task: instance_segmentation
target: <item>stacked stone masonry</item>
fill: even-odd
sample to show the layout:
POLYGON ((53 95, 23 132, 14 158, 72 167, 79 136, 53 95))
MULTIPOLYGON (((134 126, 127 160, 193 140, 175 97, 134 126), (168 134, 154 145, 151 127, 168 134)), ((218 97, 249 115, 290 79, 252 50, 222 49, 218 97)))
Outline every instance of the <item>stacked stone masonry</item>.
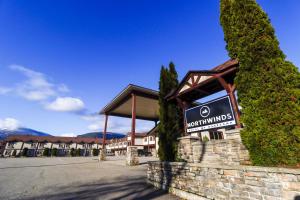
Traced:
POLYGON ((148 166, 148 181, 155 186, 162 189, 166 189, 184 199, 191 199, 242 200, 256 199, 259 200, 295 200, 300 199, 300 170, 296 169, 262 167, 246 166, 238 166, 214 165, 199 163, 171 162, 173 163, 163 162, 150 162, 148 166))
POLYGON ((227 139, 223 140, 212 140, 205 142, 200 141, 200 137, 188 136, 179 138, 179 143, 178 154, 180 158, 184 161, 191 163, 207 163, 221 165, 242 165, 247 164, 247 165, 251 164, 248 150, 243 145, 239 135, 240 129, 230 130, 226 131, 227 139))
POLYGON ((250 159, 249 154, 247 150, 240 140, 230 139, 228 140, 214 140, 206 142, 205 143, 200 141, 194 142, 192 144, 192 156, 189 161, 189 162, 198 163, 207 163, 219 165, 231 165, 250 164, 250 159))
POLYGON ((135 146, 128 146, 127 149, 126 164, 126 165, 131 166, 139 165, 138 150, 139 149, 135 146))

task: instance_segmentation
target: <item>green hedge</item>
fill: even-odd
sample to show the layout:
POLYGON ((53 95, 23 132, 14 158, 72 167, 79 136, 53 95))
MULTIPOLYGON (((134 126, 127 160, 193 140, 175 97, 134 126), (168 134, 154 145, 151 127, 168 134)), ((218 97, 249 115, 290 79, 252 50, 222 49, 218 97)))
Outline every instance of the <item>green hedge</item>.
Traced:
POLYGON ((93 152, 93 156, 98 156, 99 154, 99 149, 94 148, 92 154, 93 152))
POLYGON ((22 156, 27 156, 28 150, 28 148, 24 148, 22 152, 22 156))
POLYGON ((79 148, 77 149, 76 150, 76 156, 81 156, 81 149, 79 148))
POLYGON ((76 156, 76 152, 74 148, 71 148, 70 154, 73 158, 74 157, 76 156))
POLYGON ((273 28, 267 15, 257 3, 255 0, 221 0, 221 24, 223 28, 228 51, 231 58, 237 58, 239 61, 239 71, 235 79, 239 103, 242 108, 242 121, 244 128, 241 133, 242 141, 249 150, 251 159, 253 164, 269 166, 278 165, 295 165, 300 162, 300 74, 298 70, 291 62, 286 61, 284 53, 281 50, 273 28))
POLYGON ((57 148, 53 148, 51 151, 51 155, 53 156, 57 156, 58 155, 58 151, 57 148))
POLYGON ((45 148, 43 152, 43 156, 50 156, 50 149, 49 148, 45 148))

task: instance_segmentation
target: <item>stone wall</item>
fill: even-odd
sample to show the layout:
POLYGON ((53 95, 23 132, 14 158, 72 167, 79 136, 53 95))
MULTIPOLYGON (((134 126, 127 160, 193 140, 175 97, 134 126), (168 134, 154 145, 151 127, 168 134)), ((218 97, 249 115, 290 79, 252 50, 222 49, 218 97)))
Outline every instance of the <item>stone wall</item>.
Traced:
POLYGON ((186 136, 184 137, 180 137, 179 139, 178 154, 181 159, 189 162, 193 162, 193 150, 192 143, 201 141, 199 137, 191 136, 186 136))
MULTIPOLYGON (((239 140, 231 139, 227 139, 225 140, 213 140, 206 142, 200 142, 202 141, 194 142, 192 144, 192 162, 195 163, 207 163, 221 165, 231 165, 250 164, 250 159, 249 154, 247 150, 243 144, 239 140)), ((190 159, 189 162, 191 161, 190 159)))
POLYGON ((175 162, 171 163, 165 162, 149 162, 148 167, 148 181, 155 186, 162 189, 166 189, 178 196, 185 199, 212 199, 247 200, 251 199, 264 200, 300 200, 300 169, 273 168, 267 167, 241 166, 209 165, 210 164, 175 162))
POLYGON ((242 143, 239 133, 240 133, 240 129, 231 130, 225 131, 226 137, 228 139, 220 140, 211 140, 206 142, 200 141, 199 137, 192 136, 188 136, 179 138, 179 143, 178 154, 180 158, 184 161, 191 163, 207 163, 221 165, 236 165, 251 164, 249 155, 248 151, 242 143))

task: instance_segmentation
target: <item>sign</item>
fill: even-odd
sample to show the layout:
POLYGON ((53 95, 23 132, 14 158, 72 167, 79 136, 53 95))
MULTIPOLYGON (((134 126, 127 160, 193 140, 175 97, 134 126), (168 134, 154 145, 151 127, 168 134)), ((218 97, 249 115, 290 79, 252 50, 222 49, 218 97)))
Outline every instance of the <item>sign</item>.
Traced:
POLYGON ((226 96, 219 98, 200 105, 186 110, 185 112, 185 116, 187 133, 198 132, 206 130, 213 129, 230 126, 236 125, 236 121, 235 117, 230 100, 229 96, 226 96))

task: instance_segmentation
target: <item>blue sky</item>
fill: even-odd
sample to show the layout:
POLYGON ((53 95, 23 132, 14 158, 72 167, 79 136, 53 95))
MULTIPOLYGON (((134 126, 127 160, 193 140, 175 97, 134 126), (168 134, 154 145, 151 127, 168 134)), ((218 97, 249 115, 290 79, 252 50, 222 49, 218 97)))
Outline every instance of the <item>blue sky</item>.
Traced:
MULTIPOLYGON (((14 128, 20 126, 28 127, 56 135, 75 135, 95 130, 102 130, 103 121, 102 117, 88 116, 83 116, 83 113, 94 113, 98 111, 125 87, 131 83, 154 89, 158 89, 159 72, 162 64, 166 65, 171 61, 175 62, 180 80, 188 70, 209 69, 227 60, 228 58, 223 39, 223 34, 219 21, 219 0, 204 1, 194 0, 166 0, 162 1, 154 0, 88 0, 73 1, 61 0, 0 0, 0 128, 14 128)), ((258 2, 269 15, 280 42, 281 47, 287 56, 295 65, 300 66, 300 14, 299 10, 300 4, 299 0, 258 0, 258 2)), ((130 130, 130 121, 118 118, 110 118, 109 124, 109 131, 115 131, 126 132, 130 130)), ((138 121, 138 130, 142 131, 154 126, 152 122, 138 121)))

